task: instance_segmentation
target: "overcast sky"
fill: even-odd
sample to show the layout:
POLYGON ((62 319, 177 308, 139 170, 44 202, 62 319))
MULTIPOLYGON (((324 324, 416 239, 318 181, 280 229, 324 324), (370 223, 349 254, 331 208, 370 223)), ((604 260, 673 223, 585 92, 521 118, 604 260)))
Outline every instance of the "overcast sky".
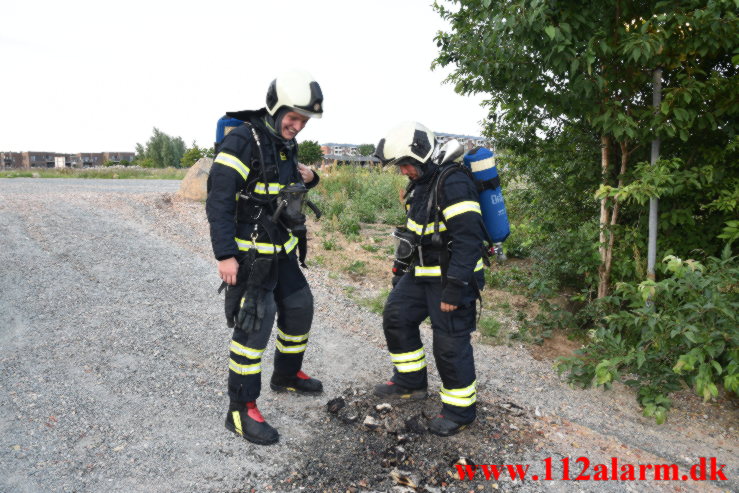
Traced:
POLYGON ((72 152, 128 151, 149 138, 153 127, 201 146, 212 146, 217 119, 226 111, 262 108, 268 86, 277 73, 292 66, 310 71, 319 82, 324 94, 324 118, 311 121, 297 139, 327 143, 376 143, 388 129, 403 120, 418 120, 436 131, 477 135, 486 112, 480 105, 484 96, 464 97, 455 94, 451 85, 442 83, 448 72, 429 68, 438 50, 432 38, 444 25, 427 0, 320 1, 316 0, 259 1, 241 0, 184 1, 132 0, 121 2, 70 0, 1 0, 0 5, 0 151, 39 151, 72 152))

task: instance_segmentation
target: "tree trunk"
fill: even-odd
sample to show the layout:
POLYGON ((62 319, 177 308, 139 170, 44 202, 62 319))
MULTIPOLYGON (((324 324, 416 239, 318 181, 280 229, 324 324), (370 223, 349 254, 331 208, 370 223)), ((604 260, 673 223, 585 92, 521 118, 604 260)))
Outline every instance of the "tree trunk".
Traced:
MULTIPOLYGON (((618 198, 614 198, 610 218, 610 227, 608 236, 608 245, 606 251, 604 266, 606 283, 609 283, 612 263, 612 256, 615 237, 613 227, 617 224, 620 205, 618 198)), ((618 187, 620 190, 623 186, 623 176, 626 171, 629 157, 628 142, 625 141, 620 143, 621 157, 621 165, 618 180, 618 187)), ((606 289, 604 296, 608 294, 606 289)))
MULTIPOLYGON (((606 237, 610 221, 609 216, 608 201, 608 197, 601 198, 599 249, 601 264, 599 270, 598 299, 608 296, 609 286, 608 272, 606 268, 608 253, 608 238, 606 237)), ((608 136, 603 135, 601 138, 601 155, 602 177, 603 184, 608 185, 609 155, 610 140, 608 136)))

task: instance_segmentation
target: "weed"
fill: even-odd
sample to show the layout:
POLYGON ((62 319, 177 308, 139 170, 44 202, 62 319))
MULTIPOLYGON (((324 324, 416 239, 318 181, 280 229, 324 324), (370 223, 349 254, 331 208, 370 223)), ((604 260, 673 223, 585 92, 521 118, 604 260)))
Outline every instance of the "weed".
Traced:
POLYGON ((366 262, 357 260, 352 262, 349 266, 347 266, 345 270, 350 274, 357 276, 363 276, 367 274, 367 266, 366 262))
POLYGON ((490 337, 496 337, 499 333, 501 326, 500 321, 495 318, 486 316, 481 318, 478 324, 479 329, 483 335, 490 337))
POLYGON ((329 251, 338 249, 338 245, 335 239, 330 237, 328 238, 323 240, 322 243, 323 249, 329 251))

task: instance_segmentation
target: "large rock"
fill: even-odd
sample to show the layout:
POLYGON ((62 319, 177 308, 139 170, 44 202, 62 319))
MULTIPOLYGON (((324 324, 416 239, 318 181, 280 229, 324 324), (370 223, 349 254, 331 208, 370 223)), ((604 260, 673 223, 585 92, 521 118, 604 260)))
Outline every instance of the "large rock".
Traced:
POLYGON ((182 196, 191 200, 202 201, 206 200, 207 192, 206 186, 208 176, 213 162, 212 158, 205 157, 198 160, 190 169, 183 179, 181 183, 179 192, 182 196))

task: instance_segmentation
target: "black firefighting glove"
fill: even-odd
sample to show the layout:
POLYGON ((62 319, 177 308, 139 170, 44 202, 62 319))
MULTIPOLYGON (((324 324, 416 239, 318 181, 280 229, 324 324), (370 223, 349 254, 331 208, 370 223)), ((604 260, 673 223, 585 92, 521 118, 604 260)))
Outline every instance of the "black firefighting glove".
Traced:
POLYGON ((248 333, 260 329, 265 314, 267 303, 267 296, 271 296, 271 293, 276 285, 276 262, 272 257, 254 259, 246 285, 245 291, 241 301, 241 306, 236 319, 236 328, 248 333))

